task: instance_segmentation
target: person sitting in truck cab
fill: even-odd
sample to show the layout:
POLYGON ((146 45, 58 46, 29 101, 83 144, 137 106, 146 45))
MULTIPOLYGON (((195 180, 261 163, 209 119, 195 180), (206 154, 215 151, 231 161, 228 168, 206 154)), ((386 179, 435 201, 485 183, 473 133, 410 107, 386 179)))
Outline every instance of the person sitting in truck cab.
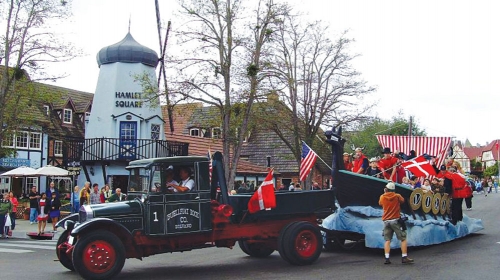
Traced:
POLYGON ((166 169, 165 178, 165 186, 162 186, 161 188, 161 192, 164 193, 171 193, 176 192, 174 188, 169 186, 169 184, 176 185, 178 185, 178 182, 173 179, 174 177, 174 171, 172 166, 168 166, 170 167, 166 169))
POLYGON ((186 167, 181 167, 179 173, 180 179, 181 177, 181 182, 177 184, 172 182, 173 183, 167 183, 167 186, 173 188, 173 192, 188 192, 194 190, 195 186, 195 184, 194 180, 190 178, 191 173, 190 168, 186 167))

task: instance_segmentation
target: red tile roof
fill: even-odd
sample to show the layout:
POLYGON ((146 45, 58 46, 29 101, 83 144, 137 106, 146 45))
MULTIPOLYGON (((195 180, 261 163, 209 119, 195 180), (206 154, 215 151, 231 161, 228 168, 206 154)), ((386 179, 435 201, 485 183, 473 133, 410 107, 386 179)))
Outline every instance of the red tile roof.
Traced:
POLYGON ((470 160, 475 159, 482 156, 483 148, 485 147, 464 147, 463 150, 464 152, 470 160))

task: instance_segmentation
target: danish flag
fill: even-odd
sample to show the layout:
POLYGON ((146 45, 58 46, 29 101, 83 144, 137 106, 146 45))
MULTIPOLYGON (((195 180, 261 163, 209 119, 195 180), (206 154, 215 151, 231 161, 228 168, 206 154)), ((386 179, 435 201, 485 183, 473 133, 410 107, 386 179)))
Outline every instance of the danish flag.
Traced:
POLYGON ((274 185, 273 169, 271 169, 265 179, 260 186, 257 191, 253 194, 248 203, 248 210, 251 214, 257 212, 261 210, 269 210, 276 207, 276 199, 274 185))
POLYGON ((425 159, 426 158, 422 155, 417 157, 410 160, 406 161, 401 164, 404 168, 408 170, 418 177, 425 177, 432 176, 436 175, 434 167, 431 165, 429 161, 425 159))

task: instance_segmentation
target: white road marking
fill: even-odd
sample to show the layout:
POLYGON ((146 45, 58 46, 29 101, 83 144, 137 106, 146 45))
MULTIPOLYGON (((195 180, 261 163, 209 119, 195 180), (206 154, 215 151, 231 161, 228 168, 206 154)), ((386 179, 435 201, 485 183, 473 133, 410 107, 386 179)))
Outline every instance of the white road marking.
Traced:
POLYGON ((57 244, 57 240, 48 240, 28 241, 24 241, 14 240, 10 242, 9 243, 9 244, 13 243, 20 244, 27 244, 44 245, 53 245, 57 244))
POLYGON ((0 252, 5 253, 31 253, 35 251, 28 250, 18 249, 14 249, 0 248, 0 252))
POLYGON ((1 244, 1 247, 23 247, 31 249, 40 249, 51 250, 55 250, 56 248, 55 246, 51 246, 47 245, 47 246, 40 245, 28 244, 17 243, 11 242, 13 243, 5 243, 1 244))

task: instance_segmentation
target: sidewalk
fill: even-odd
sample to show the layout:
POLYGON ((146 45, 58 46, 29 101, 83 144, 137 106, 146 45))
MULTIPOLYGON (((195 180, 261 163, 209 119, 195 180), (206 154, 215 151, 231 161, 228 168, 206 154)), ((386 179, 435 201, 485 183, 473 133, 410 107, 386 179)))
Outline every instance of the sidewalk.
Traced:
MULTIPOLYGON (((27 233, 32 232, 37 233, 38 231, 38 224, 30 224, 29 220, 20 219, 16 219, 16 226, 14 230, 12 232, 12 237, 8 237, 11 238, 15 238, 28 239, 27 233)), ((52 223, 47 223, 45 230, 47 232, 52 230, 52 223)), ((56 233, 53 239, 57 240, 58 237, 58 233, 56 233)), ((59 232, 63 231, 59 228, 59 232)))

